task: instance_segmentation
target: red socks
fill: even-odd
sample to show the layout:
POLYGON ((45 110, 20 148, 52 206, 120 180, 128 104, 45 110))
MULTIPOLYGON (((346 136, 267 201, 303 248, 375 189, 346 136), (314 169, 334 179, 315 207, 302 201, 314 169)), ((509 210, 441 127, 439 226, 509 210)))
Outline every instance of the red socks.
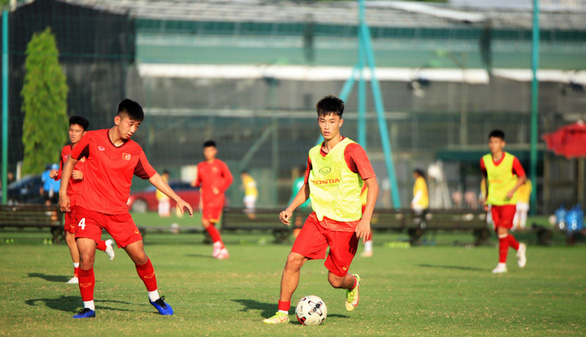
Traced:
POLYGON ((78 277, 79 279, 79 272, 80 268, 78 267, 74 267, 74 277, 78 277))
POLYGON ((288 312, 290 308, 290 301, 285 302, 283 301, 278 301, 278 309, 279 311, 283 311, 288 312))
POLYGON ((213 243, 220 242, 221 242, 221 236, 213 224, 210 224, 206 229, 211 238, 213 243))
POLYGON ((355 288, 357 284, 357 280, 355 276, 352 276, 354 280, 354 285, 350 288, 347 290, 351 291, 355 288))
POLYGON ((150 260, 147 257, 147 263, 141 266, 136 266, 137 273, 144 283, 148 291, 153 291, 157 290, 157 285, 155 273, 154 269, 150 260))
POLYGON ((94 300, 94 293, 95 279, 94 272, 93 268, 88 270, 79 269, 78 274, 79 272, 79 287, 82 299, 85 302, 94 300))
POLYGON ((513 248, 514 250, 518 250, 519 248, 519 244, 518 242, 513 235, 509 234, 508 236, 509 242, 509 247, 513 248))
POLYGON ((97 242, 97 249, 101 251, 105 251, 106 249, 106 245, 104 240, 101 240, 97 242))
POLYGON ((499 236, 499 263, 506 263, 508 250, 509 246, 509 242, 508 235, 502 235, 504 236, 499 236))

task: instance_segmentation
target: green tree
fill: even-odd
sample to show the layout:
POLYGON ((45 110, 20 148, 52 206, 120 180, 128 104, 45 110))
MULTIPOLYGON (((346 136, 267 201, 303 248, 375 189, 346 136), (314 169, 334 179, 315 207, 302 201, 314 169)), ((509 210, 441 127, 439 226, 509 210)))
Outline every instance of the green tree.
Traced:
POLYGON ((67 105, 67 96, 69 89, 66 83, 66 77, 58 61, 59 54, 54 36, 48 26, 42 33, 35 33, 28 45, 26 52, 24 85, 21 94, 23 101, 22 110, 25 114, 23 126, 23 133, 24 157, 22 170, 23 174, 30 174, 42 172, 47 163, 57 162, 61 148, 67 140, 66 130, 68 126, 67 105))

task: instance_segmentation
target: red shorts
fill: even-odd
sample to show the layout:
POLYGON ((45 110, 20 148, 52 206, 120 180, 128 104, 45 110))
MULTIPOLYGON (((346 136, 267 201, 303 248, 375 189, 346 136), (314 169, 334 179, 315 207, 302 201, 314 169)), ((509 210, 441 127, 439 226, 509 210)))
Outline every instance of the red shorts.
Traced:
POLYGON ((498 226, 499 227, 510 229, 513 227, 513 221, 516 211, 516 205, 502 205, 501 206, 493 205, 491 207, 491 212, 493 220, 494 229, 496 230, 498 226))
POLYGON ((300 254, 309 259, 322 259, 326 258, 326 251, 328 246, 331 248, 324 264, 328 270, 337 276, 343 277, 347 274, 351 263, 357 251, 358 239, 355 232, 334 231, 327 229, 320 225, 314 211, 307 219, 295 241, 291 251, 300 254))
POLYGON ((76 238, 87 238, 92 239, 97 242, 101 241, 102 230, 105 229, 113 238, 117 243, 119 248, 123 248, 135 242, 142 240, 142 237, 131 216, 129 213, 113 214, 105 214, 93 211, 77 206, 76 211, 77 219, 79 220, 76 231, 76 238))
POLYGON ((211 223, 218 223, 221 217, 223 207, 221 206, 213 205, 215 206, 208 206, 204 205, 202 208, 202 219, 208 220, 211 223))
POLYGON ((75 206, 71 207, 71 208, 70 212, 66 212, 64 218, 64 230, 70 233, 75 234, 77 225, 76 208, 75 206))

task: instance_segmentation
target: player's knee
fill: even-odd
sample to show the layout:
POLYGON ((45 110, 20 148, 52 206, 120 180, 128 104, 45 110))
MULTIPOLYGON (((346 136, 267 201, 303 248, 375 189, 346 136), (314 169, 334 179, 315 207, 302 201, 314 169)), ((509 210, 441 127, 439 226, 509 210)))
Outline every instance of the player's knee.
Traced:
POLYGON ((95 254, 86 254, 80 253, 80 267, 85 270, 87 270, 93 268, 94 263, 95 259, 95 254))
POLYGON ((140 255, 132 256, 131 257, 136 266, 141 266, 147 263, 148 259, 149 258, 145 255, 147 254, 138 254, 140 255))
POLYGON ((328 280, 332 287, 335 288, 341 288, 343 287, 344 279, 343 277, 336 276, 336 275, 330 272, 329 274, 328 272, 328 280))
POLYGON ((289 270, 299 270, 302 266, 304 263, 304 257, 298 254, 294 254, 293 253, 289 254, 285 268, 289 270))

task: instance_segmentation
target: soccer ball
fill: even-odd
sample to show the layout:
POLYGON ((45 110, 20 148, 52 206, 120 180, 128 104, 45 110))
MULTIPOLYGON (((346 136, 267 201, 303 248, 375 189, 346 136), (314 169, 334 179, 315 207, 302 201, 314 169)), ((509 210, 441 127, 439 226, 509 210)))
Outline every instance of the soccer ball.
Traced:
POLYGON ((325 320, 327 316, 327 308, 325 302, 317 296, 311 295, 302 298, 298 303, 295 311, 297 319, 302 325, 306 325, 310 326, 322 324, 325 320))

